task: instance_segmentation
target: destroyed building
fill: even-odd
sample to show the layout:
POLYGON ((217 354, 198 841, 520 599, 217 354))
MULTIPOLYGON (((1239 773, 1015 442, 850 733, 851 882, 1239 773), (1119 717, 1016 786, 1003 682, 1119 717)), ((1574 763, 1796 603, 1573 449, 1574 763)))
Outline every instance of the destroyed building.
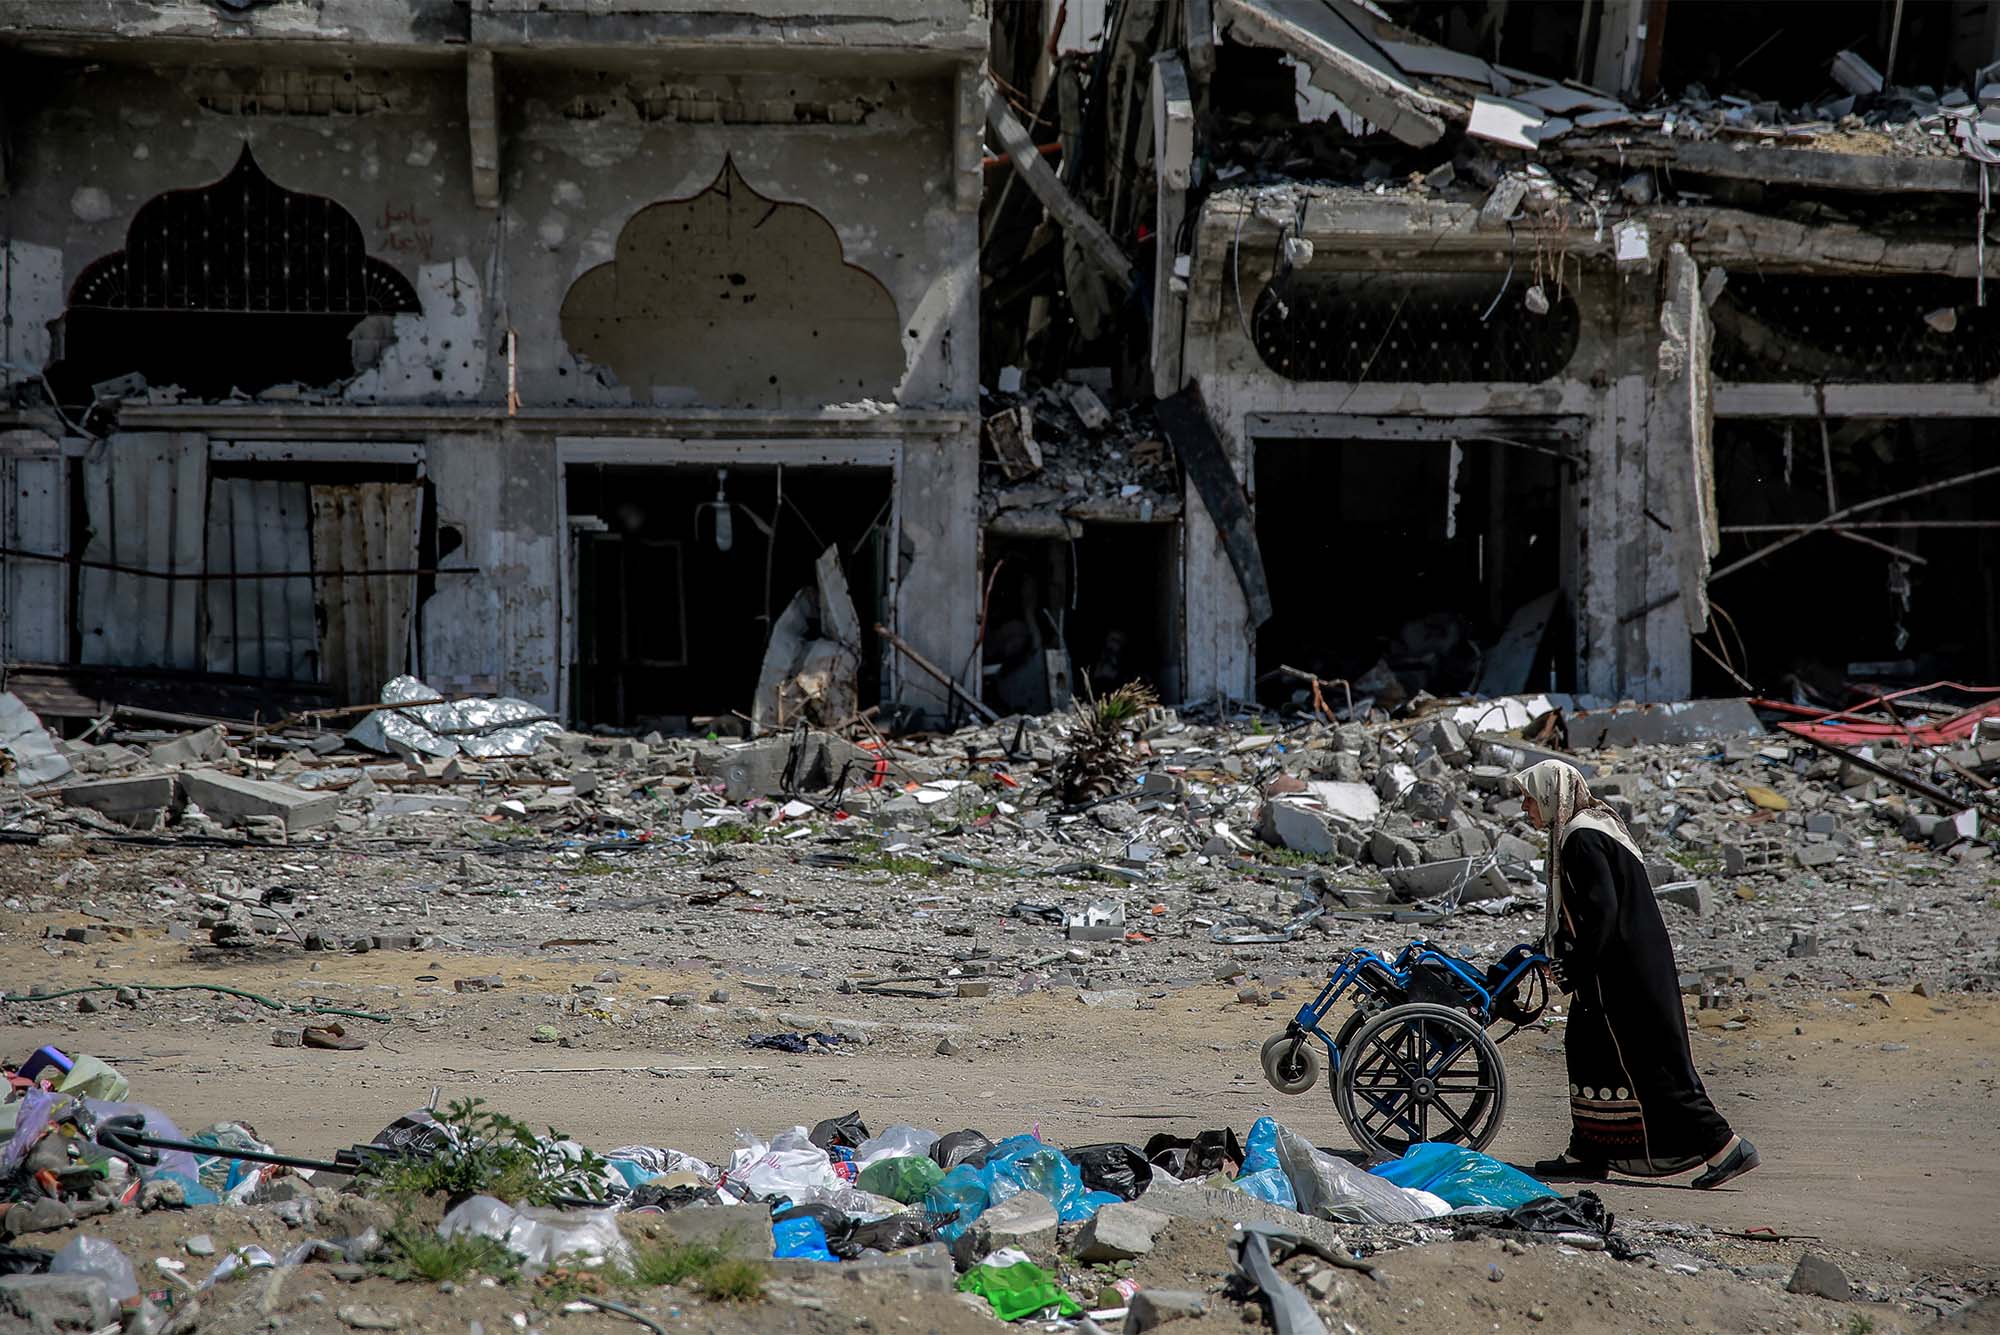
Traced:
POLYGON ((977 221, 985 21, 960 0, 839 0, 815 7, 611 0, 5 0, 1 7, 0 481, 7 684, 45 718, 98 715, 106 698, 233 717, 375 698, 384 681, 411 672, 440 692, 503 692, 584 724, 643 727, 746 708, 774 625, 832 552, 852 606, 794 627, 836 646, 853 696, 941 714, 946 690, 885 647, 879 624, 931 663, 965 663, 976 627, 977 221))
POLYGON ((1996 472, 1975 446, 1995 412, 1996 326, 1988 311, 1990 165, 2000 130, 2000 6, 1583 1, 1510 6, 1502 0, 1132 0, 1064 9, 1077 41, 1041 41, 1046 6, 1007 7, 996 16, 989 126, 1020 178, 987 196, 984 232, 986 372, 1055 385, 1076 365, 1109 367, 1117 401, 1152 401, 1185 485, 1158 550, 1177 553, 1176 594, 1164 608, 1131 572, 1097 571, 1180 652, 1162 681, 1184 700, 1292 696, 1305 673, 1377 697, 1533 688, 1652 700, 1747 690, 1839 702, 1844 680, 1991 679, 2000 666, 1993 582, 1996 472))
POLYGON ((0 496, 0 648, 8 684, 43 717, 99 717, 110 699, 237 718, 367 700, 405 673, 441 692, 516 696, 578 726, 668 730, 703 719, 942 722, 1031 710, 1141 679, 1168 701, 1281 700, 1314 688, 1389 705, 1416 693, 1551 691, 1650 701, 1747 690, 1839 704, 1844 682, 2000 674, 1993 470, 1977 454, 2000 366, 1985 290, 1992 140, 2000 140, 2000 4, 1839 0, 1806 25, 1790 3, 1687 0, 849 0, 800 18, 792 5, 647 0, 0 0, 0 496))

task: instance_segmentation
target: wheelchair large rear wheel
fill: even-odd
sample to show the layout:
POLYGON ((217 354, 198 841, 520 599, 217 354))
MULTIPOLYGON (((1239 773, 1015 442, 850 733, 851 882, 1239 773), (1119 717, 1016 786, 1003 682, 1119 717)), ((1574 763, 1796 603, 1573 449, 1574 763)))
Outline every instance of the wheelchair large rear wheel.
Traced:
POLYGON ((1398 1005, 1371 1018, 1343 1043, 1339 1077, 1333 1084, 1336 1109, 1359 1146, 1374 1154, 1398 1157, 1413 1144, 1434 1140, 1482 1149, 1496 1136, 1504 1114, 1506 1085, 1501 1056, 1482 1026, 1466 1013, 1432 1003, 1398 1005))

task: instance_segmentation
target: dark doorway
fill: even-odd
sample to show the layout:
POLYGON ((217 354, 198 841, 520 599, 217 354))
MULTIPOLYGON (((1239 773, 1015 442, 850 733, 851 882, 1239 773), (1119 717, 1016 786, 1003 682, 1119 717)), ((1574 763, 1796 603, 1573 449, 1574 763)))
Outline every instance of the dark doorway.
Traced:
POLYGON ((1257 446, 1254 500, 1258 535, 1275 614, 1257 634, 1260 693, 1272 704, 1289 698, 1299 683, 1274 673, 1281 664, 1329 678, 1393 677, 1395 685, 1375 693, 1393 695, 1544 688, 1568 686, 1574 670, 1560 594, 1571 527, 1565 507, 1568 467, 1547 444, 1529 448, 1470 438, 1456 445, 1442 440, 1264 440, 1257 446), (1552 604, 1556 614, 1537 619, 1531 610, 1552 604))
POLYGON ((572 543, 575 637, 570 706, 579 722, 612 726, 681 728, 692 718, 750 711, 772 619, 814 578, 814 562, 828 545, 836 545, 864 633, 858 695, 865 705, 880 699, 881 657, 873 626, 888 616, 887 542, 893 479, 887 469, 570 465, 565 473, 572 543))
POLYGON ((1001 712, 1041 712, 1061 703, 1063 697, 1103 693, 1131 681, 1145 681, 1171 702, 1179 696, 1179 527, 1174 523, 1081 523, 1075 538, 988 534, 984 545, 985 567, 992 585, 982 657, 988 703, 1001 712))
MULTIPOLYGON (((1881 686, 1946 679, 1982 684, 2000 676, 2000 494, 2000 477, 1985 477, 1856 514, 1845 533, 1813 532, 1710 584, 1713 630, 1700 640, 1763 693, 1838 706, 1881 686)), ((1717 570, 1838 509, 1990 467, 1991 420, 1833 419, 1822 426, 1816 419, 1723 419, 1715 427, 1717 501, 1723 536, 1717 570)), ((1744 689, 1705 653, 1694 657, 1697 694, 1740 693, 1744 689)))

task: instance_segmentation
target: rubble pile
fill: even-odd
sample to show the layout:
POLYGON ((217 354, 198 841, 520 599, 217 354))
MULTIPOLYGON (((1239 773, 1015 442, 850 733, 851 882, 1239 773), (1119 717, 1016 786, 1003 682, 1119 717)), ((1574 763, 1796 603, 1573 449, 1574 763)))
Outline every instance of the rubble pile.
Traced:
MULTIPOLYGON (((695 879, 681 931, 740 894, 769 900, 767 911, 839 924, 849 940, 927 954, 909 942, 997 912, 1017 939, 941 962, 946 985, 1013 972, 1029 986, 1129 987, 1156 969, 1138 948, 1155 942, 1194 969, 1225 968, 1243 946, 1296 947, 1302 960, 1472 914, 1483 940, 1538 935, 1543 839, 1526 821, 1510 776, 1552 755, 1575 765, 1634 832, 1683 955, 1722 974, 1807 967, 1816 982, 1990 987, 1997 980, 1991 941, 1969 952, 1934 930, 1883 945, 1882 931, 1984 901, 1983 772, 2000 771, 2000 742, 1975 740, 1892 755, 1879 746, 1834 755, 1785 730, 1768 732, 1740 699, 1636 708, 1550 694, 1463 703, 1416 698, 1394 719, 1327 686, 1324 714, 1203 716, 1154 706, 1128 722, 1129 778, 1080 790, 1103 794, 1065 806, 1057 774, 1075 745, 1082 714, 1024 718, 906 739, 809 731, 760 738, 591 736, 563 730, 514 701, 374 709, 346 733, 308 723, 274 730, 221 723, 172 735, 120 730, 107 739, 55 744, 75 771, 60 782, 8 790, 4 835, 48 847, 100 841, 276 854, 290 878, 238 861, 226 877, 163 880, 152 889, 153 909, 218 943, 337 949, 440 937, 429 919, 440 896, 518 896, 521 939, 573 912, 576 875, 671 869, 695 879), (274 905, 263 885, 373 858, 381 894, 365 906, 309 883, 274 905), (839 907, 795 901, 794 888, 839 885, 839 907), (1851 932, 1853 953, 1828 953, 1851 932)), ((851 953, 828 948, 814 962, 859 977, 851 953)), ((404 680, 388 693, 422 699, 423 684, 404 680)))
POLYGON ((1027 535, 1048 529, 1053 536, 1067 531, 1066 521, 1152 522, 1181 514, 1181 489, 1174 455, 1147 406, 1135 407, 1119 403, 1112 393, 1109 373, 1081 372, 1076 379, 1023 392, 1019 385, 988 396, 984 429, 985 453, 998 468, 980 489, 981 523, 990 531, 1027 535))

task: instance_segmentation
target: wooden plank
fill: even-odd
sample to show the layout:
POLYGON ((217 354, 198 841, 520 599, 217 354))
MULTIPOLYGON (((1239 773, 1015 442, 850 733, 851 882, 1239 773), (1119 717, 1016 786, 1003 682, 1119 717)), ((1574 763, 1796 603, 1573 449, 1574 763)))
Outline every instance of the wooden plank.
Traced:
MULTIPOLYGON (((316 579, 322 621, 321 662, 336 699, 348 703, 377 699, 382 683, 405 670, 415 592, 414 577, 354 576, 316 579)), ((325 486, 311 488, 313 558, 316 568, 354 571, 413 568, 416 564, 422 488, 414 484, 367 483, 348 486, 325 486)))
MULTIPOLYGON (((310 578, 279 580, 215 580, 204 589, 204 660, 209 670, 280 680, 312 681, 317 678, 317 631, 310 578)), ((212 485, 208 529, 208 571, 213 574, 312 570, 309 540, 310 501, 307 484, 269 479, 225 479, 212 485)))
MULTIPOLYGON (((84 554, 86 560, 110 561, 149 571, 193 575, 201 572, 206 532, 206 441, 200 436, 178 433, 120 433, 87 449, 83 461, 86 506, 91 532, 84 554)), ((192 669, 198 664, 195 582, 85 569, 80 578, 81 655, 84 663, 192 669)))

